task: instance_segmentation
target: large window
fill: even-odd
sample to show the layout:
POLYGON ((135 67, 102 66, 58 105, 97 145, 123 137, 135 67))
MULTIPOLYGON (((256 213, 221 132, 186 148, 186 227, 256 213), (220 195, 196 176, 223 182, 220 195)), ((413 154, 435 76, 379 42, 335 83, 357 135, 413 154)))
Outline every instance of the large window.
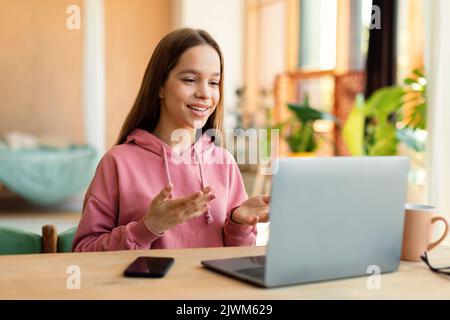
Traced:
POLYGON ((300 43, 298 63, 299 68, 305 70, 320 70, 335 69, 337 64, 338 48, 338 42, 346 40, 347 43, 340 43, 341 46, 348 46, 348 51, 345 51, 349 60, 348 67, 353 70, 364 70, 365 60, 367 52, 369 32, 372 10, 372 0, 350 0, 348 9, 348 20, 339 14, 347 14, 346 12, 339 12, 338 0, 301 0, 300 9, 300 43), (339 24, 348 24, 348 28, 344 29, 345 35, 339 34, 339 24))
POLYGON ((336 34, 337 12, 337 1, 321 0, 302 0, 300 6, 300 36, 299 69, 334 69, 336 65, 336 34))

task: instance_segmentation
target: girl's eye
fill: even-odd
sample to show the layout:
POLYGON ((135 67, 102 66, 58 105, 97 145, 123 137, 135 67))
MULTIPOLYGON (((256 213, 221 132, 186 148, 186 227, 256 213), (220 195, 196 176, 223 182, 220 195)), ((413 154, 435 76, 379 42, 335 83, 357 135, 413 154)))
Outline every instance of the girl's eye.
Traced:
MULTIPOLYGON (((182 80, 187 83, 193 84, 197 82, 197 80, 193 78, 187 78, 182 80)), ((212 81, 208 83, 211 85, 214 86, 219 86, 219 82, 217 81, 212 81)))

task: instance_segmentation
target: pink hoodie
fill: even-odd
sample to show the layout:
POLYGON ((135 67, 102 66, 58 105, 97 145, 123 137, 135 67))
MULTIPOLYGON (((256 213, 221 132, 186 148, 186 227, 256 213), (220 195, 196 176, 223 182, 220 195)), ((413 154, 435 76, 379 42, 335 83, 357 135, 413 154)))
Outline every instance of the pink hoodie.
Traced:
POLYGON ((205 134, 181 156, 172 151, 171 147, 149 132, 141 129, 135 129, 127 138, 126 143, 115 146, 107 152, 98 165, 95 176, 86 193, 83 206, 83 212, 73 244, 73 251, 105 251, 112 250, 145 249, 234 246, 254 245, 256 237, 256 227, 237 224, 229 219, 230 212, 248 198, 238 167, 232 155, 225 149, 214 145, 210 138, 205 134), (166 231, 161 235, 155 234, 147 228, 142 218, 146 214, 152 199, 171 181, 173 187, 172 196, 176 198, 201 190, 202 187, 211 186, 216 198, 209 202, 210 210, 202 216, 191 219, 166 231), (187 155, 191 159, 190 163, 180 163, 187 155), (213 159, 226 159, 222 164, 214 163, 213 159))

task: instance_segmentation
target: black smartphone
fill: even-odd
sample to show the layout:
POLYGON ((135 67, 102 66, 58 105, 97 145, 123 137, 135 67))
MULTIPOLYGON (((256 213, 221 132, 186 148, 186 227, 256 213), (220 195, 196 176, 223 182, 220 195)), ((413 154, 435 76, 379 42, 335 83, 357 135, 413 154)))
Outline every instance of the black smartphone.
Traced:
POLYGON ((141 277, 160 278, 164 276, 170 268, 174 262, 174 259, 169 257, 146 257, 142 256, 137 258, 134 262, 130 264, 124 272, 125 277, 141 277))

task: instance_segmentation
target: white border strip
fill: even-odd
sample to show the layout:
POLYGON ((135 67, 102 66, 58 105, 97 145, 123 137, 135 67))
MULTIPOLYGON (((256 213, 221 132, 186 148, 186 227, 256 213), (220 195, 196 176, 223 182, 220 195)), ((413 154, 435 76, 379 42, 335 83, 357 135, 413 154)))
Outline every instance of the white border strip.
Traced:
POLYGON ((106 141, 105 116, 105 65, 104 32, 104 0, 84 0, 84 24, 83 37, 84 51, 83 68, 84 108, 85 130, 85 139, 88 144, 95 147, 100 157, 104 154, 106 141))

